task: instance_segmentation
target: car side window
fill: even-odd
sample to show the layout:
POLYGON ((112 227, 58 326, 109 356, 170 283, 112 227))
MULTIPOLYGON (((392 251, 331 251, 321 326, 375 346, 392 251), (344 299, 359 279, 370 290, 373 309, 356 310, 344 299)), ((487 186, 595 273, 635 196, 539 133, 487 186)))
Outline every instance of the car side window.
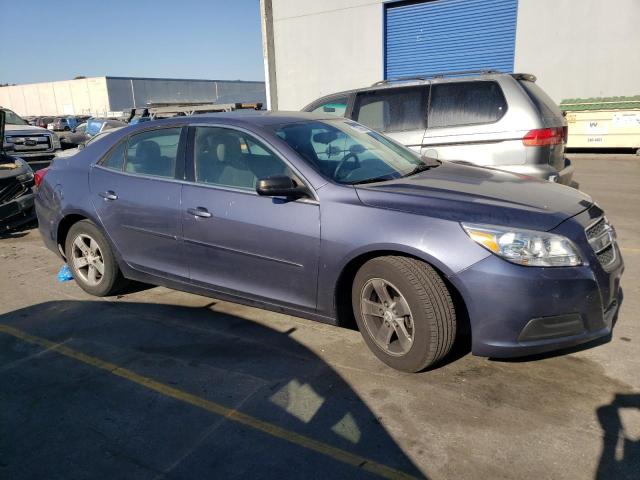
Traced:
POLYGON ((322 104, 312 110, 312 112, 319 113, 328 113, 335 116, 344 117, 345 115, 348 103, 348 95, 343 97, 334 97, 322 104))
POLYGON ((125 156, 126 145, 126 141, 121 142, 106 156, 103 159, 100 163, 101 166, 111 169, 120 171, 122 170, 125 156))
POLYGON ((194 151, 195 181, 200 183, 223 186, 254 191, 258 180, 277 175, 286 175, 293 176, 287 165, 274 154, 263 144, 256 139, 242 132, 227 128, 213 127, 196 127, 194 151))
POLYGON ((458 82, 433 85, 431 96, 428 120, 429 128, 479 124, 496 122, 506 113, 507 107, 506 100, 497 82, 489 81, 477 81, 475 82, 458 82))
POLYGON ((423 86, 396 88, 388 88, 361 92, 357 94, 352 117, 356 121, 378 131, 389 132, 420 130, 426 128, 426 111, 429 86, 423 86))
POLYGON ((152 130, 131 136, 128 145, 125 167, 126 172, 169 178, 173 178, 175 175, 178 147, 181 133, 181 127, 152 130))

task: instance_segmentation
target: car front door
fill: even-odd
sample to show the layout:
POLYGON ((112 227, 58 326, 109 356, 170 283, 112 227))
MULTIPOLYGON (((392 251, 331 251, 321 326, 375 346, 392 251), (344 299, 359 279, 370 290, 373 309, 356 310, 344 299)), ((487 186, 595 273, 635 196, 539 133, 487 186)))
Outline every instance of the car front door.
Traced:
POLYGON ((184 157, 183 153, 185 139, 180 127, 149 130, 132 136, 122 141, 90 170, 90 185, 93 203, 107 234, 125 262, 137 270, 160 276, 188 281, 188 270, 181 252, 180 221, 180 203, 181 183, 175 180, 177 171, 182 176, 184 157))
POLYGON ((319 204, 313 199, 289 200, 284 198, 259 196, 254 189, 258 180, 274 175, 290 175, 299 182, 303 181, 284 160, 263 142, 245 131, 222 127, 204 127, 192 127, 188 168, 191 182, 184 184, 182 194, 182 219, 184 246, 192 283, 208 288, 260 300, 274 299, 281 303, 309 310, 315 309, 320 233, 319 204))

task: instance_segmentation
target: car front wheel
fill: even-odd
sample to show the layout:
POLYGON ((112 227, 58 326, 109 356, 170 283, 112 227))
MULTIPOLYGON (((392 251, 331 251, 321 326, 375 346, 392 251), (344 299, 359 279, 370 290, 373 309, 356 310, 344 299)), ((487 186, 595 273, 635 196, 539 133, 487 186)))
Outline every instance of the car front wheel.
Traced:
POLYGON ((357 273, 352 286, 352 306, 359 329, 366 343, 376 356, 386 364, 396 369, 409 372, 417 372, 438 362, 448 353, 454 342, 456 331, 456 316, 450 293, 438 273, 426 263, 412 258, 397 256, 385 256, 372 259, 364 264, 357 273))
POLYGON ((66 237, 65 248, 66 259, 74 278, 80 287, 88 293, 95 296, 106 296, 113 295, 123 287, 126 283, 119 269, 113 253, 107 240, 97 227, 90 220, 83 220, 74 224, 70 229, 66 237))

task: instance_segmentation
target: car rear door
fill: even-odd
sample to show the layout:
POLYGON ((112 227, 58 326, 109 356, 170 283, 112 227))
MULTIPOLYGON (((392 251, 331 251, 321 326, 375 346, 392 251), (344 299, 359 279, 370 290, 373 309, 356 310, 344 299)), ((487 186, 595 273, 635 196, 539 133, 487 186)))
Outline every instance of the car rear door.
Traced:
POLYGON ((181 183, 175 179, 182 176, 184 171, 184 136, 180 127, 154 129, 133 135, 117 144, 90 172, 90 186, 93 203, 107 234, 126 263, 137 270, 164 277, 188 280, 188 269, 182 255, 180 229, 180 203, 181 183))
POLYGON ((308 310, 315 310, 320 236, 319 204, 313 200, 292 200, 260 196, 254 191, 257 180, 273 175, 289 174, 301 181, 284 160, 262 141, 245 131, 231 128, 202 126, 192 128, 187 164, 191 182, 184 185, 182 193, 182 223, 185 251, 192 283, 223 292, 266 301, 273 299, 308 310))
POLYGON ((432 84, 428 112, 428 124, 422 144, 421 152, 425 155, 443 160, 465 161, 480 165, 495 166, 525 164, 526 154, 523 148, 522 139, 526 131, 518 131, 522 123, 522 115, 515 111, 510 113, 505 95, 497 81, 490 80, 448 82, 432 84))
POLYGON ((429 92, 429 85, 417 85, 389 88, 384 88, 360 91, 356 95, 352 111, 351 118, 358 122, 383 133, 413 150, 420 151, 426 127, 426 115, 429 92))

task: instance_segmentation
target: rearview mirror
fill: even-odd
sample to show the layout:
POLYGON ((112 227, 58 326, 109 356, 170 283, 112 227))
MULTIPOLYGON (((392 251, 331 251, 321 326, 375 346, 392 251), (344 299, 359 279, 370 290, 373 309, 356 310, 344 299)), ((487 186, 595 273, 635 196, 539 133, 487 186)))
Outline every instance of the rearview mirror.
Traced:
POLYGON ((306 187, 297 185, 297 184, 291 177, 284 175, 277 175, 259 180, 256 187, 256 192, 262 196, 281 196, 291 198, 297 198, 308 197, 309 193, 306 187))

